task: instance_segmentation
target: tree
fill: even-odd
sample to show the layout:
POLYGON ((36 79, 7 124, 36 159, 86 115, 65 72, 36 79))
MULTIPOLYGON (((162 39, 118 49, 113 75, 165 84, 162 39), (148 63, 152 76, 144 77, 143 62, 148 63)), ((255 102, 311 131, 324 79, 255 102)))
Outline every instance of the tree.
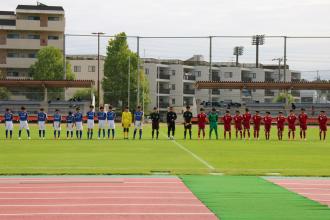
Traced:
POLYGON ((0 87, 0 99, 3 100, 8 100, 10 96, 10 93, 8 89, 6 88, 0 87))
MULTIPOLYGON (((91 92, 92 92, 90 88, 86 89, 80 89, 75 92, 72 98, 74 98, 82 100, 90 100, 91 98, 91 92)), ((97 93, 95 89, 93 89, 93 94, 97 95, 97 93)), ((97 97, 95 97, 96 99, 97 101, 97 97)))
POLYGON ((287 99, 288 101, 288 103, 294 103, 294 98, 291 94, 285 93, 279 93, 279 95, 273 99, 273 103, 285 103, 286 101, 287 99))
MULTIPOLYGON (((130 106, 134 108, 137 104, 137 96, 138 72, 137 65, 139 57, 138 58, 137 54, 130 50, 127 42, 126 33, 120 33, 110 40, 107 49, 107 55, 105 60, 104 69, 104 78, 102 82, 102 86, 104 91, 104 102, 118 107, 122 107, 128 104, 128 73, 129 59, 130 61, 130 106)), ((140 96, 139 98, 141 105, 144 97, 144 103, 148 105, 149 99, 149 91, 147 79, 144 73, 143 68, 140 68, 140 96)))
MULTIPOLYGON (((60 49, 50 46, 40 49, 37 55, 37 61, 30 67, 29 72, 30 76, 35 80, 64 80, 64 68, 63 55, 60 49)), ((64 99, 64 88, 55 88, 51 89, 48 89, 48 99, 58 99, 56 98, 64 99)), ((43 100, 43 91, 40 87, 40 89, 33 89, 34 93, 29 93, 29 98, 43 100)), ((74 76, 72 72, 70 63, 67 63, 66 68, 66 80, 73 80, 74 76)))

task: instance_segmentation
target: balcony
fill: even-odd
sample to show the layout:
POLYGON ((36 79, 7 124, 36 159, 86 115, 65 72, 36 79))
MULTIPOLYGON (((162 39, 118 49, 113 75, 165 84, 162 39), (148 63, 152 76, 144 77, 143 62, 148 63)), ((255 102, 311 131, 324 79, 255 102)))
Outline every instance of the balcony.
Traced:
POLYGON ((169 80, 170 80, 170 75, 162 73, 160 73, 158 77, 158 79, 169 80))
MULTIPOLYGON (((6 42, 6 44, 0 46, 1 49, 15 49, 34 50, 38 50, 42 48, 40 39, 7 39, 6 42)), ((63 49, 63 40, 61 39, 59 40, 48 40, 48 46, 53 46, 60 49, 63 49)))
POLYGON ((274 92, 269 90, 265 90, 265 96, 273 96, 276 94, 274 92))
POLYGON ((159 108, 168 108, 169 106, 169 104, 167 103, 160 103, 159 106, 159 108))
POLYGON ((300 97, 300 91, 298 90, 292 90, 291 93, 292 96, 295 97, 300 97))
POLYGON ((45 31, 49 31, 64 32, 65 27, 65 23, 64 20, 56 21, 48 21, 48 23, 47 27, 41 27, 40 22, 40 20, 31 20, 17 19, 16 22, 16 29, 18 30, 45 31))
POLYGON ((38 60, 34 58, 8 58, 7 56, 6 60, 6 64, 0 64, 0 68, 28 68, 38 60))
POLYGON ((184 89, 183 92, 185 94, 194 95, 195 94, 195 90, 193 89, 184 89))
POLYGON ((196 76, 192 75, 184 75, 183 78, 183 80, 195 81, 196 80, 196 76))
POLYGON ((160 88, 159 89, 159 94, 170 94, 170 89, 160 88))
POLYGON ((220 95, 220 90, 216 89, 212 89, 212 94, 215 95, 220 95))
POLYGON ((220 81, 220 77, 218 76, 212 76, 212 81, 220 81))
POLYGON ((242 77, 242 81, 245 82, 251 82, 252 80, 252 78, 250 77, 242 77))

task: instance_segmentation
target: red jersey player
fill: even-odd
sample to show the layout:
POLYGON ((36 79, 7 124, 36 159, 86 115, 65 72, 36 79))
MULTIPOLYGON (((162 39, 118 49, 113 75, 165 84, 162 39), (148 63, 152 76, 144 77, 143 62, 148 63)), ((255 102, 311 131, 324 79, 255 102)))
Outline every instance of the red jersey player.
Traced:
POLYGON ((322 139, 322 132, 323 134, 323 138, 324 142, 326 140, 327 124, 327 116, 325 115, 325 111, 321 111, 319 117, 318 115, 319 129, 320 129, 319 136, 321 141, 322 139))
POLYGON ((288 129, 289 127, 288 135, 289 141, 291 137, 291 133, 292 133, 292 137, 293 141, 295 138, 296 122, 297 118, 293 110, 290 110, 290 114, 287 119, 288 123, 288 129))
POLYGON ((251 117, 252 117, 250 113, 248 107, 247 109, 246 107, 245 112, 242 117, 243 117, 243 125, 244 129, 243 134, 244 138, 246 138, 246 133, 247 133, 249 140, 250 138, 250 125, 251 117))
POLYGON ((270 133, 272 122, 272 118, 270 114, 270 112, 266 112, 266 114, 263 120, 264 120, 265 136, 267 141, 268 140, 270 139, 270 133))
POLYGON ((236 113, 234 117, 233 118, 235 124, 236 136, 236 140, 238 137, 238 131, 240 134, 240 139, 242 139, 242 124, 243 118, 239 111, 236 111, 236 113))
POLYGON ((226 135, 228 131, 229 134, 229 139, 231 139, 231 126, 232 116, 231 116, 229 111, 227 110, 225 115, 223 116, 224 130, 224 139, 226 139, 226 135))
POLYGON ((279 114, 276 119, 277 121, 278 139, 281 140, 283 139, 283 133, 286 119, 283 114, 284 113, 280 111, 279 114))
POLYGON ((259 115, 259 111, 256 111, 256 114, 253 116, 252 120, 254 124, 254 137, 255 139, 259 139, 259 134, 262 117, 259 115))
POLYGON ((306 140, 306 135, 307 125, 307 121, 308 117, 306 113, 305 114, 305 109, 303 108, 302 107, 301 112, 298 117, 300 128, 300 138, 306 140))
POLYGON ((200 134, 202 130, 203 139, 204 141, 205 137, 205 127, 207 115, 205 113, 203 107, 202 109, 201 107, 200 112, 197 116, 198 120, 198 139, 200 139, 200 134))

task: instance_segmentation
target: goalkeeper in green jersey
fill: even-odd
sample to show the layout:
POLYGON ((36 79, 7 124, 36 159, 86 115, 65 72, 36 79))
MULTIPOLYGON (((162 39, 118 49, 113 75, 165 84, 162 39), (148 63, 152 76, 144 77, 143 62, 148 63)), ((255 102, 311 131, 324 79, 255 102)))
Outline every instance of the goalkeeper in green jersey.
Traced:
POLYGON ((210 123, 209 139, 211 139, 212 134, 213 130, 215 131, 216 139, 218 139, 218 129, 217 131, 218 123, 218 115, 215 108, 212 108, 212 112, 208 115, 209 125, 210 123))

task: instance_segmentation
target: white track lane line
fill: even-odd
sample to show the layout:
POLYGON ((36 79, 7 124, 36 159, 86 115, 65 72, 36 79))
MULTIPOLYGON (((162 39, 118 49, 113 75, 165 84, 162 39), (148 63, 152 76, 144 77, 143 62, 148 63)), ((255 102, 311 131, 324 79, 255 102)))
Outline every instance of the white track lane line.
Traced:
POLYGON ((28 216, 53 215, 59 216, 68 215, 117 215, 115 216, 122 215, 130 215, 137 216, 135 215, 149 216, 147 215, 154 216, 159 216, 157 215, 164 216, 171 216, 180 215, 178 216, 187 215, 203 215, 201 216, 209 215, 214 216, 214 214, 210 212, 192 213, 149 213, 142 213, 144 212, 138 213, 139 212, 133 213, 90 213, 66 213, 60 212, 62 213, 30 213, 10 214, 12 213, 4 214, 0 214, 0 216, 28 216))
POLYGON ((114 204, 110 204, 104 203, 106 204, 35 204, 31 205, 25 204, 20 205, 12 204, 0 205, 0 207, 70 207, 95 206, 167 206, 186 207, 204 207, 204 205, 202 204, 177 204, 173 203, 163 204, 132 204, 128 203, 114 204))
POLYGON ((32 192, 20 192, 12 191, 8 191, 6 192, 0 192, 0 194, 57 194, 61 193, 68 194, 82 194, 101 193, 130 193, 134 194, 139 193, 150 193, 169 194, 193 194, 189 191, 185 192, 177 192, 151 191, 74 191, 76 192, 68 191, 60 191, 56 192, 50 191, 32 192))
MULTIPOLYGON (((197 160, 207 167, 207 168, 211 170, 209 171, 213 171, 216 169, 206 161, 188 149, 181 144, 179 143, 175 140, 171 140, 172 144, 173 143, 180 148, 180 149, 184 151, 197 160)), ((167 137, 163 132, 162 134, 163 136, 167 138, 167 137)))
POLYGON ((158 196, 128 196, 130 197, 124 196, 113 196, 95 197, 91 196, 93 197, 35 197, 31 198, 27 197, 28 198, 17 197, 19 198, 12 197, 8 198, 4 197, 0 197, 0 200, 75 200, 94 199, 171 199, 176 200, 174 199, 181 200, 193 200, 200 201, 193 197, 178 197, 158 196))

